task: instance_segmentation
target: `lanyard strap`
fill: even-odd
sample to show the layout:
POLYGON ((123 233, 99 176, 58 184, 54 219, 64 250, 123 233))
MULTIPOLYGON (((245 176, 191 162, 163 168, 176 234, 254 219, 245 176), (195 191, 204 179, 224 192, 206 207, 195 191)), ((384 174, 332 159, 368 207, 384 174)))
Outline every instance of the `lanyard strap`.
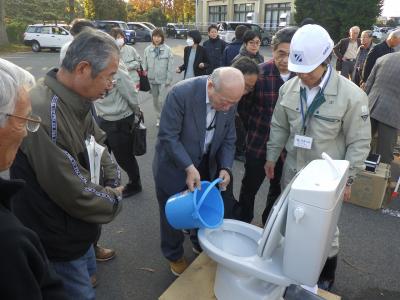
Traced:
POLYGON ((305 135, 308 124, 315 111, 326 101, 324 95, 324 91, 329 81, 331 74, 331 68, 329 64, 327 69, 328 75, 327 73, 328 77, 323 87, 319 90, 317 94, 314 98, 309 108, 307 108, 307 99, 306 88, 301 86, 300 91, 300 101, 302 120, 302 129, 303 135, 305 135), (305 105, 305 109, 304 107, 303 105, 305 105), (306 112, 305 110, 306 107, 306 112))

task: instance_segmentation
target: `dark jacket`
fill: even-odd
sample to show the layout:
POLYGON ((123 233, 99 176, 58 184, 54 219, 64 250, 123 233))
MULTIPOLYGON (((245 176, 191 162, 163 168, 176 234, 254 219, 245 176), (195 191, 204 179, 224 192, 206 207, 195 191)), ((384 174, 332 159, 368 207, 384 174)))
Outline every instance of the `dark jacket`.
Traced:
POLYGON ((1 243, 0 252, 0 299, 24 300, 28 299, 33 300, 52 299, 62 300, 67 299, 64 290, 62 282, 50 265, 42 245, 36 233, 22 225, 18 219, 12 214, 10 208, 19 191, 25 185, 20 181, 10 181, 0 178, 0 239, 1 243))
POLYGON ((243 45, 243 41, 241 40, 236 40, 231 43, 227 45, 223 53, 223 55, 222 62, 223 66, 229 66, 232 64, 232 60, 239 54, 241 46, 243 45))
POLYGON ((259 64, 264 62, 264 57, 258 52, 255 54, 253 54, 247 51, 244 46, 240 49, 240 50, 239 54, 232 60, 232 64, 242 57, 248 57, 256 63, 259 64))
MULTIPOLYGON (((206 51, 203 46, 198 45, 196 49, 196 52, 193 67, 195 77, 204 75, 208 74, 206 72, 209 62, 206 51), (204 63, 205 67, 203 69, 199 68, 199 63, 204 63)), ((184 49, 184 63, 178 68, 182 71, 186 71, 184 73, 186 76, 186 72, 188 64, 190 53, 192 49, 192 47, 187 45, 184 49)))
POLYGON ((395 50, 394 49, 388 46, 386 40, 382 42, 373 47, 368 54, 366 59, 365 62, 361 78, 362 82, 366 82, 378 58, 387 54, 391 53, 395 50))
MULTIPOLYGON (((342 69, 342 61, 343 57, 347 50, 349 44, 350 38, 343 38, 345 39, 341 39, 334 47, 333 50, 337 58, 336 66, 336 70, 339 71, 343 70, 342 69)), ((361 40, 359 39, 357 39, 357 49, 361 44, 361 40)))
POLYGON ((203 43, 203 47, 205 48, 209 62, 209 65, 207 69, 207 74, 211 74, 213 70, 219 67, 223 66, 222 61, 223 53, 227 44, 227 43, 218 37, 215 39, 210 39, 206 41, 203 43))
POLYGON ((68 261, 76 259, 85 254, 98 235, 99 225, 110 222, 120 212, 121 204, 112 187, 120 185, 118 166, 114 164, 105 148, 101 160, 101 164, 104 176, 104 187, 91 182, 90 169, 85 141, 90 135, 94 136, 97 142, 101 144, 104 140, 105 134, 96 125, 90 112, 91 103, 68 89, 56 79, 56 70, 51 70, 30 92, 32 103, 32 109, 42 118, 42 123, 38 131, 27 136, 22 143, 10 171, 10 177, 24 179, 27 184, 22 192, 25 197, 14 202, 14 212, 24 225, 36 232, 39 235, 50 261, 68 261))

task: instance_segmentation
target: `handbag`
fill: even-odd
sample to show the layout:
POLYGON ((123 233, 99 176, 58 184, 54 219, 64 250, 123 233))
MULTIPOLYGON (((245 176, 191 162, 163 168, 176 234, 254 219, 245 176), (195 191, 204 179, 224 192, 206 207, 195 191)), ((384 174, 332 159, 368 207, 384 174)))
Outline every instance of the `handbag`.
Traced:
POLYGON ((142 91, 146 92, 150 91, 150 83, 146 73, 143 69, 141 63, 140 65, 140 69, 137 71, 139 76, 139 90, 142 91))
POLYGON ((145 154, 147 149, 146 134, 147 130, 144 124, 144 118, 143 113, 141 110, 140 113, 139 119, 136 123, 134 120, 134 124, 132 129, 133 141, 133 147, 132 151, 134 156, 140 156, 145 154))

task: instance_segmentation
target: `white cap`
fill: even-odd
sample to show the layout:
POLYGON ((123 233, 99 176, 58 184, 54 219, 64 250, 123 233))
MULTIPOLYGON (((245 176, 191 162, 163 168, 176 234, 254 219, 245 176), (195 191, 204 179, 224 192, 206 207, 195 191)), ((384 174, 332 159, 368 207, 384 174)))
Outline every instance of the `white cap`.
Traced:
POLYGON ((297 30, 292 39, 290 45, 290 52, 288 64, 288 69, 293 72, 302 73, 309 73, 318 67, 331 54, 334 44, 327 31, 321 26, 313 24, 305 25, 297 30))

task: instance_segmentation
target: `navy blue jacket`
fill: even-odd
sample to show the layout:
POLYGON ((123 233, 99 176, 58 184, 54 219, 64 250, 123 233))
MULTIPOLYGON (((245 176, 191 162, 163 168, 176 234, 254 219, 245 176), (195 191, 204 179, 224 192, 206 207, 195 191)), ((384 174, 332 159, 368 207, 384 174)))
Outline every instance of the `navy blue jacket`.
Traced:
POLYGON ((207 74, 211 74, 213 70, 219 67, 223 66, 222 60, 223 54, 224 51, 227 44, 227 43, 218 37, 215 39, 210 39, 206 41, 203 43, 203 47, 205 48, 209 62, 209 65, 207 69, 207 74))
POLYGON ((231 43, 227 45, 223 53, 223 55, 222 62, 223 66, 229 66, 232 64, 232 60, 239 54, 241 46, 242 46, 243 42, 242 40, 236 40, 231 43))

